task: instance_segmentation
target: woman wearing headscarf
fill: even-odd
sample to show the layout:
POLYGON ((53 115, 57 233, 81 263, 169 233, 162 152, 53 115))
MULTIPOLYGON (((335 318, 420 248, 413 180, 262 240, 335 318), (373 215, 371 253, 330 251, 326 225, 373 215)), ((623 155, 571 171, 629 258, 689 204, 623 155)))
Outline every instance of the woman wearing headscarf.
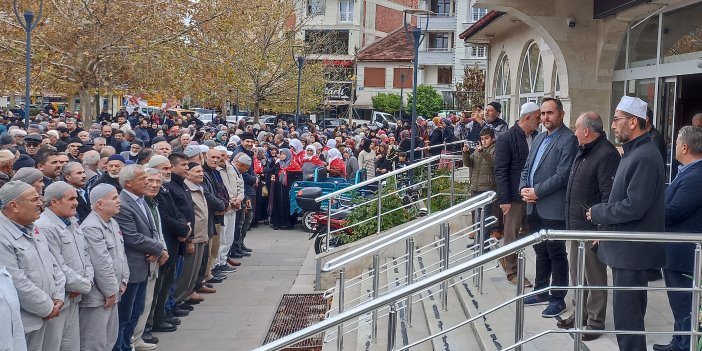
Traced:
POLYGON ((271 176, 271 184, 269 192, 269 203, 271 222, 274 230, 283 229, 292 229, 295 223, 296 218, 290 215, 290 189, 293 183, 301 178, 301 170, 299 165, 293 156, 291 150, 284 148, 279 151, 277 162, 273 168, 273 173, 271 176))
POLYGON ((305 153, 303 157, 301 163, 302 174, 303 180, 310 180, 314 178, 314 170, 318 167, 324 167, 326 163, 322 162, 317 154, 316 156, 316 148, 312 145, 308 145, 305 149, 305 153))
POLYGON ((375 170, 376 154, 371 147, 372 145, 372 140, 367 138, 362 141, 362 149, 359 154, 358 158, 358 162, 361 169, 365 171, 366 175, 366 179, 370 179, 375 177, 375 170))
POLYGON ((289 144, 291 153, 292 153, 293 157, 298 164, 302 164, 302 159, 305 154, 304 147, 303 149, 302 142, 298 139, 295 138, 290 140, 289 144))
POLYGON ((444 148, 439 145, 443 145, 444 141, 444 128, 440 118, 436 116, 433 121, 436 126, 432 131, 430 135, 429 146, 430 148, 429 153, 433 156, 441 154, 444 148), (434 121, 439 121, 435 123, 434 121))
POLYGON ((387 159, 388 153, 388 148, 386 144, 379 144, 376 159, 376 175, 380 175, 384 174, 393 170, 393 162, 387 159))
POLYGON ((344 162, 343 157, 340 151, 336 148, 333 148, 328 151, 328 167, 329 175, 333 177, 340 177, 346 179, 347 177, 346 166, 344 162))
POLYGON ((226 144, 228 140, 228 135, 226 131, 221 131, 221 130, 216 133, 215 141, 220 145, 226 145, 226 144))

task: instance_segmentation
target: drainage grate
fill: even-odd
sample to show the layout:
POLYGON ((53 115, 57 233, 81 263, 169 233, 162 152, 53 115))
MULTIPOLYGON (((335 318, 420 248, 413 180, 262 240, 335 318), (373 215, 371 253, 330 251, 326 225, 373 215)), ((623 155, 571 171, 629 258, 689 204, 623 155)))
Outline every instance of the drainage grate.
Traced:
MULTIPOLYGON (((284 294, 279 305, 263 344, 271 342, 312 325, 323 320, 327 309, 327 300, 323 299, 323 294, 284 294)), ((282 350, 311 351, 321 351, 323 340, 323 334, 319 334, 297 343, 282 350)))

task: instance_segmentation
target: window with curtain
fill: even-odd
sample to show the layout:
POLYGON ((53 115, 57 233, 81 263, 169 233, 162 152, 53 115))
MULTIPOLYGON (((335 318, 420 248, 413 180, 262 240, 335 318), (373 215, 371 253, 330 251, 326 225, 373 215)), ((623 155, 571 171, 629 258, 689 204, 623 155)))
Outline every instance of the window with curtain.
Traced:
POLYGON ((313 16, 322 15, 325 13, 325 6, 326 0, 308 0, 307 3, 307 12, 309 16, 313 16))
POLYGON ((339 20, 342 22, 352 22, 353 20, 354 2, 353 0, 340 0, 339 3, 339 20))

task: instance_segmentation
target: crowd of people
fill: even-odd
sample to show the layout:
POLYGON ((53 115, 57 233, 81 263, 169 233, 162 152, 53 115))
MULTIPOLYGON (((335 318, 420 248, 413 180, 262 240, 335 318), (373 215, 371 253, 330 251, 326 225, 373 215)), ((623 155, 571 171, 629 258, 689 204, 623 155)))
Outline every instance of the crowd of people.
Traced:
MULTIPOLYGON (((612 122, 613 133, 624 149, 623 157, 605 136, 600 116, 593 112, 583 113, 575 122, 575 134, 563 124, 564 108, 557 98, 523 105, 517 122, 511 128, 501 117, 501 104, 494 102, 460 114, 417 119, 417 137, 412 142, 409 123, 403 122, 396 128, 340 125, 332 130, 277 121, 277 125, 246 123, 229 124, 217 118, 207 125, 190 115, 182 118, 161 114, 141 116, 120 111, 114 116, 104 111, 88 128, 78 114, 41 112, 25 128, 23 120, 6 113, 0 126, 0 291, 6 297, 0 339, 13 350, 156 350, 158 339, 151 332, 174 332, 185 317, 232 272, 254 251, 244 243, 248 232, 256 226, 268 224, 274 229, 292 229, 297 221, 290 213, 290 189, 294 181, 312 179, 316 168, 324 167, 331 176, 353 179, 359 172, 370 178, 407 165, 411 159, 448 152, 462 152, 465 165, 471 168, 471 191, 475 194, 495 189, 500 197, 492 212, 502 219, 491 231, 509 244, 525 233, 545 229, 595 229, 663 231, 702 231, 700 206, 690 191, 699 181, 702 135, 699 127, 682 127, 674 154, 682 166, 666 194, 662 139, 652 126, 643 101, 624 96, 612 122), (540 123, 546 131, 537 133, 540 123)), ((668 286, 692 286, 683 277, 692 270, 690 245, 603 242, 586 251, 586 279, 589 284, 607 283, 606 265, 613 269, 615 285, 646 285, 649 272, 664 266, 668 286)), ((535 289, 567 285, 569 264, 564 242, 548 241, 535 246, 537 258, 535 289)), ((614 297, 615 328, 643 330, 645 291, 617 291, 614 297)), ((587 300, 587 328, 595 330, 604 328, 607 292, 591 291, 587 300)), ((548 304, 542 315, 550 318, 565 312, 565 290, 527 298, 526 305, 548 304)), ((690 293, 670 292, 677 330, 689 329, 690 293)), ((621 350, 640 350, 644 337, 618 335, 621 350)), ((516 257, 510 256, 501 261, 509 282, 516 284, 516 257)), ((682 349, 689 338, 675 336, 672 346, 682 349)), ((562 327, 573 327, 573 316, 558 324, 562 327)), ((692 118, 695 125, 702 124, 702 115, 692 118)), ((571 248, 571 269, 576 258, 571 248)), ((591 332, 585 339, 598 337, 591 332)))

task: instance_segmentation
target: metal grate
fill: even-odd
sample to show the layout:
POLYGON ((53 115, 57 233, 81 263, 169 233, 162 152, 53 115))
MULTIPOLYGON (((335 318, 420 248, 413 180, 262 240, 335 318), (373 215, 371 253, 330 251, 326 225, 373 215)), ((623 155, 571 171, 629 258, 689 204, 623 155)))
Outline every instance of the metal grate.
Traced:
MULTIPOLYGON (((270 327, 263 344, 266 344, 312 325, 323 320, 328 308, 328 301, 323 298, 323 294, 284 294, 278 307, 270 327)), ((309 338, 286 348, 283 350, 310 351, 321 351, 323 340, 323 333, 309 338)))

